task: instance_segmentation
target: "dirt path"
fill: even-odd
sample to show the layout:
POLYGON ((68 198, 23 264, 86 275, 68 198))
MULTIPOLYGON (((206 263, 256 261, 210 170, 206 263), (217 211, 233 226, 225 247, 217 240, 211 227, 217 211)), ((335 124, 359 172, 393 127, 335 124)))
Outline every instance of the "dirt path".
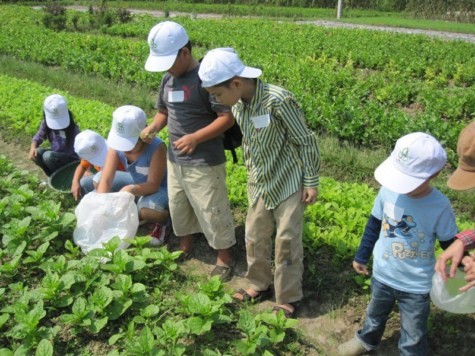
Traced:
POLYGON ((0 154, 4 155, 11 160, 19 170, 26 170, 34 174, 36 174, 42 179, 46 179, 46 176, 42 170, 31 161, 27 158, 28 154, 29 147, 26 147, 17 142, 13 139, 8 137, 3 137, 0 133, 0 154))
MULTIPOLYGON (((475 43, 475 34, 468 34, 429 30, 382 26, 345 23, 336 21, 320 20, 306 20, 293 22, 299 24, 312 24, 316 26, 320 26, 332 28, 362 29, 371 30, 391 32, 402 33, 413 35, 425 35, 447 40, 457 40, 475 43)), ((193 14, 181 12, 169 12, 169 17, 172 18, 182 16, 193 16, 193 18, 204 19, 221 19, 227 17, 226 15, 218 14, 193 14)), ((149 14, 153 16, 160 17, 164 17, 164 12, 155 10, 128 9, 132 14, 149 14)), ((89 8, 82 6, 68 6, 69 9, 80 11, 87 11, 89 8)), ((242 18, 258 18, 245 16, 242 18)))

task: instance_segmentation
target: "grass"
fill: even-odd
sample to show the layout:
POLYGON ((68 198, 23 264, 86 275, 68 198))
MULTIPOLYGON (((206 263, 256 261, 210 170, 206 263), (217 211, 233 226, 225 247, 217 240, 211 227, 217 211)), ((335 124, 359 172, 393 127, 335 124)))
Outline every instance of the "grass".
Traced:
POLYGON ((475 24, 461 23, 446 21, 429 20, 400 17, 357 17, 355 18, 343 18, 340 22, 359 24, 383 26, 398 27, 414 29, 431 30, 450 32, 458 33, 475 34, 475 24))
POLYGON ((55 89, 60 89, 68 92, 72 95, 88 99, 98 100, 113 106, 119 106, 127 104, 132 104, 140 107, 146 112, 148 116, 153 116, 155 111, 154 107, 157 95, 139 86, 134 86, 80 73, 75 73, 58 68, 52 67, 48 67, 32 62, 27 62, 0 55, 0 71, 5 74, 14 77, 36 81, 55 89))

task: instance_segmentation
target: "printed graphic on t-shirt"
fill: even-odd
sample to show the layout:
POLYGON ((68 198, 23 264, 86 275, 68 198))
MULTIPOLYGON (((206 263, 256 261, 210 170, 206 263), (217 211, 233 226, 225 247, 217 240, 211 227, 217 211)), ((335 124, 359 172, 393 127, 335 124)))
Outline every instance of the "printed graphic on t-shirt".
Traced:
POLYGON ((402 260, 406 259, 429 258, 431 254, 430 246, 426 246, 426 237, 424 231, 417 231, 417 223, 411 215, 404 214, 404 209, 387 202, 384 205, 384 213, 382 225, 383 234, 387 238, 391 238, 390 242, 385 244, 386 247, 383 256, 386 259, 394 258, 402 260))

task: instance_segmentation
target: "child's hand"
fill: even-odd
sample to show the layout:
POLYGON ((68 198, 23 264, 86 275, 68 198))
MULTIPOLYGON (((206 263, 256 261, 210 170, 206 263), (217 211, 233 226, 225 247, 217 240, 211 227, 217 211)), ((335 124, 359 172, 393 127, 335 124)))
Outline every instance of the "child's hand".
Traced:
POLYGON ((154 137, 155 139, 157 132, 153 130, 154 129, 150 126, 146 126, 141 132, 140 135, 140 139, 145 142, 147 143, 151 143, 154 137))
POLYGON ((302 203, 309 205, 311 205, 315 203, 317 199, 318 195, 318 189, 316 188, 304 188, 302 194, 302 203))
POLYGON ((37 152, 36 147, 32 147, 29 152, 28 157, 29 160, 35 160, 33 159, 37 156, 37 152))
POLYGON ((359 262, 353 261, 353 267, 358 274, 370 275, 366 265, 358 263, 359 262))
POLYGON ((459 290, 462 291, 466 291, 473 287, 475 287, 475 258, 472 254, 471 256, 467 256, 461 261, 465 265, 464 269, 465 275, 465 280, 469 282, 459 290))
POLYGON ((198 142, 193 134, 187 134, 182 137, 176 141, 174 143, 175 149, 179 150, 181 154, 192 154, 196 148, 198 144, 198 142))
POLYGON ((75 201, 76 201, 80 198, 81 194, 81 190, 79 182, 75 181, 73 181, 71 188, 71 192, 75 201))
POLYGON ((448 277, 453 278, 455 275, 456 269, 463 257, 464 251, 464 246, 461 240, 455 238, 455 241, 439 256, 435 265, 435 271, 440 273, 443 280, 446 281, 448 277), (446 265, 449 260, 453 261, 452 262, 450 269, 449 275, 447 277, 446 269, 446 265))

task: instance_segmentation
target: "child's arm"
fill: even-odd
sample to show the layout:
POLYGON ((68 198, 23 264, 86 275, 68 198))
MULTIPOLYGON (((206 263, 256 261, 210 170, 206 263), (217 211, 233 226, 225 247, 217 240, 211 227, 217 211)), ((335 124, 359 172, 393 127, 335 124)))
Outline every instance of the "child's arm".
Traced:
POLYGON ((80 163, 77 167, 74 174, 72 181, 71 192, 75 201, 77 201, 79 198, 81 194, 80 180, 84 175, 87 169, 80 163))
POLYGON ((382 225, 382 220, 377 219, 374 215, 370 215, 370 216, 366 225, 362 240, 356 254, 353 262, 353 266, 357 273, 368 275, 369 274, 368 270, 366 266, 373 251, 375 245, 379 237, 382 225))
POLYGON ((167 125, 168 115, 168 111, 161 109, 156 114, 151 124, 144 128, 140 134, 140 138, 146 143, 150 143, 157 134, 159 132, 167 125))
POLYGON ((32 140, 28 157, 31 161, 32 160, 36 157, 37 153, 37 149, 47 137, 46 124, 45 120, 43 120, 37 132, 34 136, 32 140))
POLYGON ((37 153, 36 148, 37 150, 37 145, 35 141, 32 141, 30 148, 29 154, 28 155, 28 159, 32 160, 36 157, 37 153))
POLYGON ((101 172, 101 176, 99 184, 97 188, 97 192, 102 193, 106 193, 110 192, 119 161, 119 157, 117 151, 111 148, 109 148, 106 158, 104 168, 101 172))
POLYGON ((308 203, 314 202, 318 194, 317 188, 319 183, 320 154, 316 137, 314 133, 307 128, 303 111, 293 96, 289 95, 281 104, 277 110, 277 114, 282 120, 287 129, 289 142, 297 148, 303 164, 303 192, 302 201, 308 203), (308 190, 313 188, 315 191, 308 190))
POLYGON ((235 120, 231 112, 227 112, 225 113, 218 113, 217 112, 218 116, 213 122, 199 130, 191 134, 185 135, 176 141, 174 143, 175 148, 183 154, 189 154, 193 153, 196 148, 198 144, 207 141, 220 135, 229 128, 233 126, 235 120))

